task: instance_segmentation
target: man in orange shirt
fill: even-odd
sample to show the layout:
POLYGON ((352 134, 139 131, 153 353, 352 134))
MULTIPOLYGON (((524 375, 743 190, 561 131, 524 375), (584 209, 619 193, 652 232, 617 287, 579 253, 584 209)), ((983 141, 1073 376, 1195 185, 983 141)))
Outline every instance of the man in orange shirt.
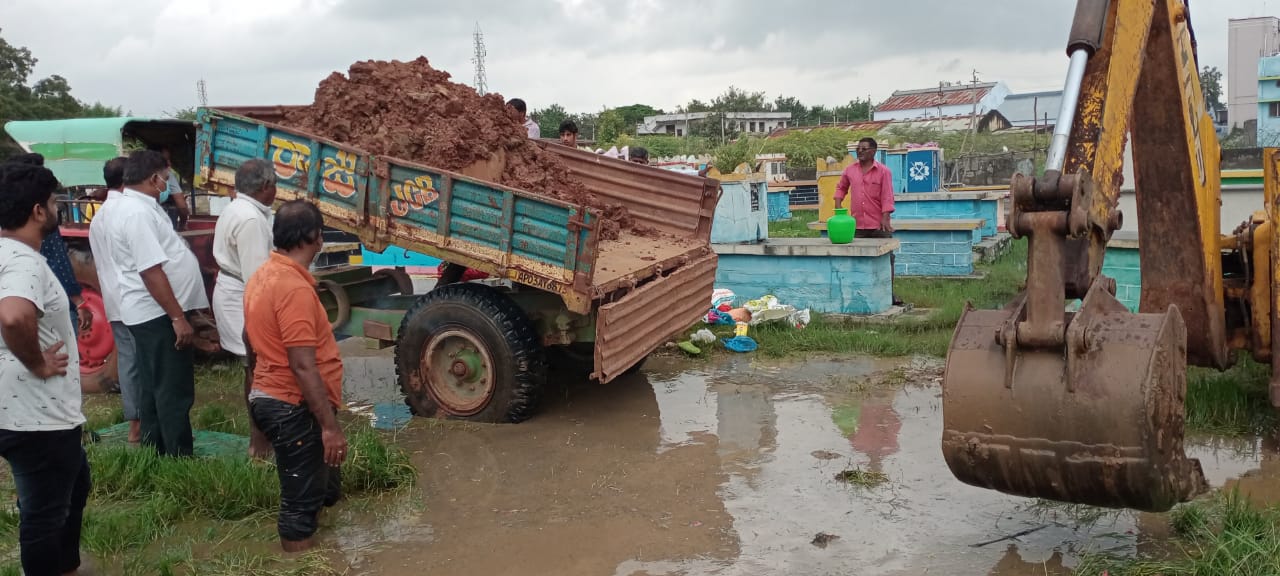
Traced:
POLYGON ((322 249, 322 215, 316 206, 300 199, 284 204, 276 214, 272 230, 275 249, 247 282, 244 299, 246 354, 253 382, 246 381, 246 400, 253 423, 271 443, 274 450, 281 487, 281 503, 277 525, 282 547, 288 553, 312 548, 320 508, 334 505, 341 498, 339 466, 346 457, 347 442, 335 415, 341 401, 343 366, 327 314, 316 293, 314 278, 307 269, 322 249))

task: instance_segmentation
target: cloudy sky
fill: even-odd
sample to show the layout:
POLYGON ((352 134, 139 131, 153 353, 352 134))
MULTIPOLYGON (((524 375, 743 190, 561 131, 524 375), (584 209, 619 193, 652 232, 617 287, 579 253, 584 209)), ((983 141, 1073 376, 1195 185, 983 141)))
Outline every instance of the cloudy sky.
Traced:
MULTIPOLYGON (((98 0, 3 0, 0 4, 0 35, 12 44, 29 47, 39 60, 34 77, 60 74, 68 79, 79 99, 120 106, 137 115, 155 115, 197 104, 197 80, 206 80, 210 105, 288 104, 309 103, 318 80, 356 60, 427 58, 465 84, 472 83, 472 30, 478 21, 485 34, 489 89, 525 99, 536 109, 556 101, 574 112, 639 102, 670 109, 693 98, 710 99, 728 86, 796 96, 807 103, 837 104, 868 95, 877 103, 895 90, 936 86, 939 81, 969 81, 975 68, 983 81, 1004 80, 1014 92, 1060 88, 1066 64, 1063 48, 1075 3, 1069 0, 799 0, 785 1, 733 0, 98 0)), ((1199 0, 1191 4, 1202 64, 1226 69, 1227 18, 1280 14, 1280 0, 1199 0)))

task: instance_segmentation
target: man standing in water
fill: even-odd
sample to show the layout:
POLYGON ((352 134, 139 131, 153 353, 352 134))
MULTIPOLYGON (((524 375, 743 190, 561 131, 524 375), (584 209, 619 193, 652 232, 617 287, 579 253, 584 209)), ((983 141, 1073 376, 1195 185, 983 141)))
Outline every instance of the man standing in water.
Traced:
POLYGON ((323 247, 323 217, 316 205, 297 199, 280 206, 271 229, 275 250, 247 283, 244 302, 246 321, 245 344, 253 380, 246 394, 251 419, 271 443, 275 453, 282 494, 277 526, 282 548, 287 552, 299 552, 313 547, 321 508, 334 505, 341 497, 340 465, 346 457, 347 441, 335 415, 342 398, 343 366, 327 313, 315 290, 316 280, 307 269, 323 247))

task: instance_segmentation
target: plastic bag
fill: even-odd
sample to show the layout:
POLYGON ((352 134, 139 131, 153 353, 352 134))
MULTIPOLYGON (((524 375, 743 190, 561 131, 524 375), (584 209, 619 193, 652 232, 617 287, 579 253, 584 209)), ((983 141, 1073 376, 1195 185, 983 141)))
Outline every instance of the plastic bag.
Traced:
POLYGON ((715 342, 717 338, 710 330, 703 328, 692 335, 691 340, 697 344, 707 344, 715 342))
POLYGON ((712 294, 711 303, 711 308, 718 308, 723 304, 728 304, 731 306, 736 299, 736 295, 733 291, 726 289, 715 289, 712 294))
POLYGON ((718 311, 712 308, 709 312, 705 320, 707 324, 718 325, 734 325, 735 321, 730 314, 718 311))
POLYGON ((754 326, 766 322, 788 319, 798 311, 794 306, 781 304, 773 295, 766 295, 758 299, 748 301, 744 307, 752 313, 750 324, 754 326))
POLYGON ((733 338, 721 340, 727 349, 737 352, 742 353, 752 352, 758 349, 758 345, 755 340, 748 336, 737 336, 733 338))

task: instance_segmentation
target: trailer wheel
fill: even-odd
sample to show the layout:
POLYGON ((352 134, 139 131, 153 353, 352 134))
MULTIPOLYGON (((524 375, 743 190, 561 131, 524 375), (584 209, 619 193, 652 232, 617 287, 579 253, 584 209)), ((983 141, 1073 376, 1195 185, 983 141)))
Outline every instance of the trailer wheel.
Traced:
POLYGON ((523 311, 510 298, 491 288, 480 284, 460 283, 437 288, 417 300, 403 317, 395 355, 399 382, 412 413, 423 416, 495 423, 523 421, 532 415, 546 379, 546 359, 533 326, 523 311))

